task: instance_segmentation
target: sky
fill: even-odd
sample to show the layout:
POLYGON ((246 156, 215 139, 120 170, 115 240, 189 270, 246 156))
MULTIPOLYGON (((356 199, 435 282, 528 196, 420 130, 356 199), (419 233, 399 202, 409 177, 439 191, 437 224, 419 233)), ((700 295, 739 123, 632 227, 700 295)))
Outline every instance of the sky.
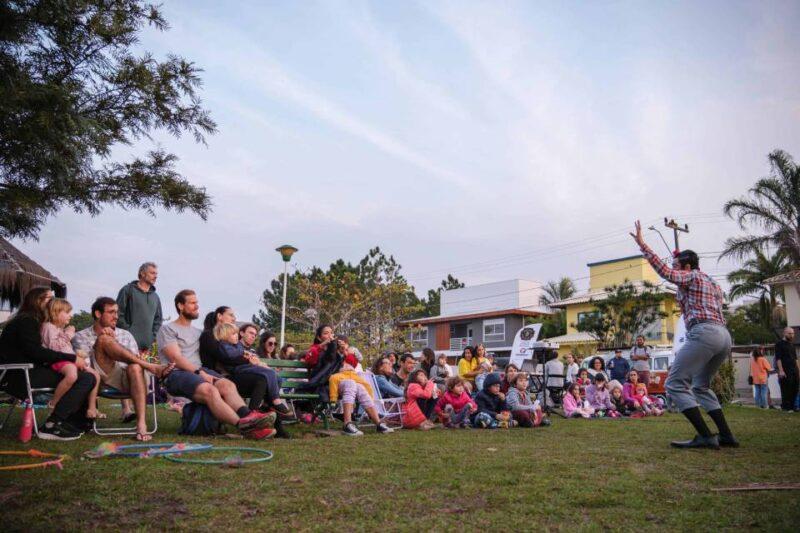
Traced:
MULTIPOLYGON (((120 160, 158 145, 179 155, 178 171, 212 195, 215 209, 206 223, 193 214, 127 212, 113 207, 94 218, 65 211, 48 220, 38 240, 12 242, 67 283, 69 300, 79 309, 88 309, 96 296, 115 295, 145 261, 156 261, 161 272, 157 287, 169 316, 173 294, 184 288, 196 289, 203 312, 220 305, 232 306, 241 320, 258 310, 261 292, 284 268, 275 247, 288 242, 300 249, 289 265, 292 270, 328 265, 339 257, 355 263, 376 245, 396 258, 420 297, 451 273, 468 285, 518 278, 543 282, 570 275, 582 291, 588 287, 588 263, 635 254, 638 250, 628 235, 636 218, 662 228, 665 215, 690 225, 680 244, 701 253, 701 267, 720 277, 737 265, 715 259, 726 238, 742 232, 722 214, 722 206, 769 172, 767 153, 780 147, 800 159, 800 3, 791 1, 717 2, 387 2, 165 1, 162 10, 171 27, 167 32, 144 30, 139 47, 162 57, 175 52, 203 67, 201 97, 220 129, 203 145, 161 134, 113 154, 120 160)), ((656 232, 644 232, 655 250, 667 253, 656 232)))

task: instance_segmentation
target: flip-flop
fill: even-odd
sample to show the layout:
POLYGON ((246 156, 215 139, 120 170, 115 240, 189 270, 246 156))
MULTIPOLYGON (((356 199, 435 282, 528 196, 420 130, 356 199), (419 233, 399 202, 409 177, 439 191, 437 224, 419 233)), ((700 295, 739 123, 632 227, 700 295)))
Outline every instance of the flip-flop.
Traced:
POLYGON ((137 432, 135 437, 135 441, 136 440, 140 442, 147 442, 152 440, 152 435, 149 434, 145 432, 137 432))

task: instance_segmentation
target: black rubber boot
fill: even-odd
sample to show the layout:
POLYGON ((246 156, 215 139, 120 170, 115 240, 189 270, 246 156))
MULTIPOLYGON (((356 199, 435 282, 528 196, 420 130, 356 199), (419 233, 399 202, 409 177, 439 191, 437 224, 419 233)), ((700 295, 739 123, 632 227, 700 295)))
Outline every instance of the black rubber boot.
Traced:
POLYGON ((720 444, 716 435, 713 435, 706 437, 700 435, 696 435, 691 441, 674 441, 670 443, 672 447, 683 449, 703 448, 714 449, 720 449, 720 444))

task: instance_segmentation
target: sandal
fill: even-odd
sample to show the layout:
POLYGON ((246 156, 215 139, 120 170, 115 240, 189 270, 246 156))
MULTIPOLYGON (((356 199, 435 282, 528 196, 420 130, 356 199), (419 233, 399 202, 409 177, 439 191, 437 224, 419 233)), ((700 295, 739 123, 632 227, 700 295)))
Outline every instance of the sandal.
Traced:
POLYGON ((137 441, 142 442, 146 442, 151 441, 153 437, 149 434, 145 432, 137 432, 135 438, 137 441))

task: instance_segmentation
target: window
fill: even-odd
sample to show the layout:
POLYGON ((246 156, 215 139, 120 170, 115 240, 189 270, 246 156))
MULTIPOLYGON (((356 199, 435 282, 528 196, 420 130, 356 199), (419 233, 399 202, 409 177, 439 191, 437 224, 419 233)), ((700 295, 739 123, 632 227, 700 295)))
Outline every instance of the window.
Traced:
POLYGON ((411 332, 410 339, 413 344, 418 345, 423 345, 427 346, 428 338, 428 327, 423 327, 422 329, 411 332))
POLYGON ((498 341, 505 341, 505 319, 493 319, 491 320, 484 320, 483 324, 484 332, 483 338, 485 342, 498 341))
POLYGON ((591 312, 579 312, 577 315, 577 324, 583 323, 586 319, 599 318, 601 312, 597 311, 593 311, 591 312))

